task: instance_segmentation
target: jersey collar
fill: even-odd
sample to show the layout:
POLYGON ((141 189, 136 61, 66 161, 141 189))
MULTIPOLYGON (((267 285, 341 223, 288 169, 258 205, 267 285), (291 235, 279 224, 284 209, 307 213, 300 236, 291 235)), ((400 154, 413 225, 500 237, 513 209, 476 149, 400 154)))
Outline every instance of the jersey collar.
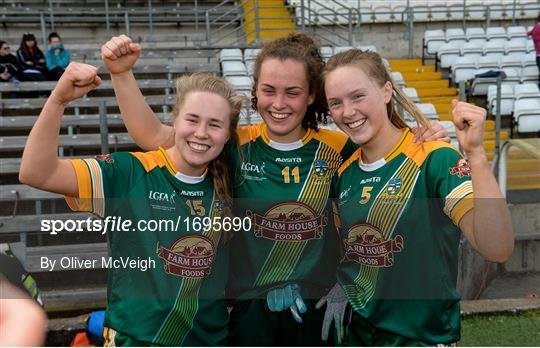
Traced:
POLYGON ((367 164, 362 162, 361 151, 359 154, 359 161, 358 161, 360 168, 367 172, 376 170, 380 168, 403 152, 404 152, 408 145, 411 141, 414 135, 411 133, 409 128, 403 128, 403 133, 398 141, 394 147, 382 158, 376 161, 367 164))
POLYGON ((165 163, 165 165, 169 173, 176 178, 181 181, 188 184, 196 184, 202 182, 205 178, 208 170, 206 169, 204 173, 200 176, 192 176, 186 175, 178 171, 170 159, 164 147, 159 147, 159 153, 162 157, 165 163))
POLYGON ((313 132, 311 128, 308 128, 305 135, 300 139, 294 142, 290 143, 281 143, 271 140, 268 134, 267 130, 267 126, 265 123, 262 127, 261 137, 264 142, 271 147, 277 150, 282 151, 289 151, 294 150, 300 148, 309 142, 313 137, 313 132))

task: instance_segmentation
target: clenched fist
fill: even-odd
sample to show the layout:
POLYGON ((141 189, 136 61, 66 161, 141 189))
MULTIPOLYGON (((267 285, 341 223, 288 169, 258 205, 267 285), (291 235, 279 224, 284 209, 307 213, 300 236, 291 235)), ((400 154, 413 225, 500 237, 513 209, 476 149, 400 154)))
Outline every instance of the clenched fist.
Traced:
POLYGON ((487 112, 483 108, 467 103, 454 100, 452 102, 452 109, 453 121, 456 127, 456 136, 458 141, 465 153, 469 156, 475 154, 484 153, 483 141, 484 137, 484 125, 487 112))
POLYGON ((120 74, 128 71, 132 68, 139 57, 141 51, 141 47, 138 43, 133 43, 129 37, 125 35, 122 35, 113 37, 101 47, 101 58, 111 74, 120 74))
POLYGON ((98 68, 91 65, 78 62, 71 62, 66 69, 52 92, 50 97, 59 103, 65 105, 74 100, 88 93, 88 92, 101 84, 101 79, 97 74, 98 68))

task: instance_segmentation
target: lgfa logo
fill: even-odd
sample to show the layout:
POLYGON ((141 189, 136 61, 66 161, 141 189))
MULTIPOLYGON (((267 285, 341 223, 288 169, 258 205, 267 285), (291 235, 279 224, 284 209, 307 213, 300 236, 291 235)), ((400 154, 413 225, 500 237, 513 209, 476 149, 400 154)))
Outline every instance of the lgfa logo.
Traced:
POLYGON ((150 191, 149 194, 148 198, 155 201, 162 202, 166 202, 170 204, 175 204, 175 201, 176 191, 173 191, 173 192, 169 194, 161 192, 155 191, 150 191))
POLYGON ((249 162, 242 162, 241 169, 242 171, 255 172, 259 174, 263 174, 265 173, 264 169, 265 165, 264 161, 260 166, 258 165, 256 165, 249 162))

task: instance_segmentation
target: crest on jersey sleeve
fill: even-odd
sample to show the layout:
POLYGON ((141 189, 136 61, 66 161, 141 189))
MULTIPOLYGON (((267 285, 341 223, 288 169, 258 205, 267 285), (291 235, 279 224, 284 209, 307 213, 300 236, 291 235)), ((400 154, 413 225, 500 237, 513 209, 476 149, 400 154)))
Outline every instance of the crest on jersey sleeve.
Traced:
POLYGON ((111 163, 115 162, 114 161, 111 157, 111 154, 106 154, 104 155, 97 155, 94 157, 98 160, 103 161, 110 164, 111 163))
POLYGON ((471 169, 469 165, 467 160, 463 158, 459 158, 461 159, 458 159, 456 167, 453 167, 449 168, 449 170, 450 174, 455 175, 456 175, 461 178, 465 176, 471 176, 471 169))

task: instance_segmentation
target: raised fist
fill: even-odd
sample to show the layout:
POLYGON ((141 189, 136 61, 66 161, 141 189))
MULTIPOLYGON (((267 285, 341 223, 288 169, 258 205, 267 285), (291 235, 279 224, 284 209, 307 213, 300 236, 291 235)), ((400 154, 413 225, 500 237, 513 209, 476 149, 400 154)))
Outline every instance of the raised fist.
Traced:
POLYGON ((73 100, 78 98, 86 94, 91 90, 101 84, 101 79, 97 74, 98 68, 91 65, 78 62, 71 62, 67 67, 51 94, 50 98, 54 98, 58 102, 62 104, 66 104, 73 100))
POLYGON ((101 47, 101 58, 111 74, 120 74, 128 71, 132 68, 139 57, 140 56, 141 48, 140 44, 134 43, 132 41, 128 36, 124 35, 113 37, 101 47))
POLYGON ((453 121, 456 127, 456 136, 459 143, 467 155, 479 151, 483 152, 484 126, 487 111, 484 109, 468 103, 452 100, 452 109, 453 121))

